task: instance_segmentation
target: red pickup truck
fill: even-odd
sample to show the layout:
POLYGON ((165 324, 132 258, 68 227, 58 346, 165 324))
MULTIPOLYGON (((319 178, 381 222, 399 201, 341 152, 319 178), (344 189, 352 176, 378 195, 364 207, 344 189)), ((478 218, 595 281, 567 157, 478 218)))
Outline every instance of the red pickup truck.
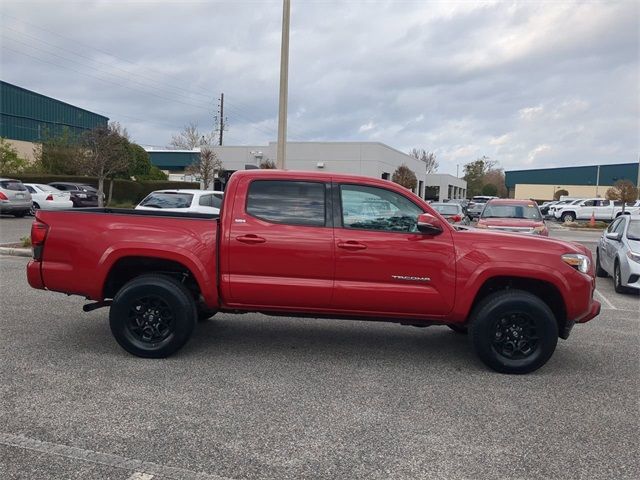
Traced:
POLYGON ((96 302, 84 306, 87 310, 110 305, 109 325, 117 342, 130 353, 144 357, 166 357, 180 349, 191 336, 196 321, 220 312, 261 312, 272 315, 389 321, 414 326, 446 325, 457 332, 469 333, 470 343, 482 361, 495 370, 508 373, 527 373, 540 367, 553 355, 558 337, 567 338, 574 323, 585 323, 599 314, 600 304, 593 299, 595 280, 590 251, 580 245, 549 239, 453 227, 419 197, 389 181, 340 174, 267 170, 250 170, 233 173, 226 190, 220 216, 93 208, 68 211, 38 211, 32 229, 33 258, 26 270, 31 287, 84 296, 96 302))

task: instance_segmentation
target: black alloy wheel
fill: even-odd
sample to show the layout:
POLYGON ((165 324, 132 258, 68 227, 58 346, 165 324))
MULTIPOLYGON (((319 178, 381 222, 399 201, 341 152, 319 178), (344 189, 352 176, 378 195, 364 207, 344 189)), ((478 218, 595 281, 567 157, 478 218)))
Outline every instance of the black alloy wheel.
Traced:
POLYGON ((29 212, 31 216, 35 216, 37 210, 41 208, 40 207, 36 202, 33 202, 29 212))
POLYGON ((527 358, 535 352, 539 341, 536 325, 532 318, 525 314, 521 313, 513 313, 515 314, 506 315, 495 321, 493 327, 493 348, 501 355, 507 358, 515 360, 527 358))
POLYGON ((526 291, 509 289, 490 294, 480 302, 474 310, 469 328, 469 340, 474 351, 487 366, 501 373, 520 374, 532 372, 543 366, 549 359, 555 350, 558 339, 558 325, 555 316, 547 304, 539 297, 526 291))
POLYGON ((130 353, 141 357, 152 358, 164 358, 179 350, 189 339, 194 329, 197 317, 196 305, 192 293, 180 282, 173 277, 157 274, 138 276, 123 286, 114 297, 109 316, 111 331, 119 345, 130 353))

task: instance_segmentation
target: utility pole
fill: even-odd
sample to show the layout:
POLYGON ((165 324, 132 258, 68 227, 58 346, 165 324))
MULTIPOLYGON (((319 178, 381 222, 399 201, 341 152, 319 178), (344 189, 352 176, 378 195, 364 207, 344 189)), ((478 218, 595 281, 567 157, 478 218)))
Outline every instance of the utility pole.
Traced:
POLYGON ((220 99, 219 112, 219 145, 222 146, 223 142, 223 133, 225 129, 224 105, 224 93, 221 93, 220 99))
POLYGON ((277 168, 284 169, 286 162, 286 144, 288 88, 288 70, 289 48, 290 1, 291 0, 283 0, 282 38, 281 43, 280 89, 279 92, 279 111, 278 132, 277 155, 276 160, 277 168))

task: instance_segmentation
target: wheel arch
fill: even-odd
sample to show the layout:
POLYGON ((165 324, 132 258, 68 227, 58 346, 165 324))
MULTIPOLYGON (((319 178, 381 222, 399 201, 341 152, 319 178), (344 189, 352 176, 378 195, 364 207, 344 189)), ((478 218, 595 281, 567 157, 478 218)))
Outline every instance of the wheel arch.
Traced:
POLYGON ((561 338, 566 338, 569 334, 565 334, 567 323, 567 310, 563 296, 557 286, 546 280, 513 276, 498 275, 486 279, 476 293, 466 321, 470 320, 477 305, 488 296, 496 292, 507 290, 520 290, 528 292, 538 297, 550 308, 554 315, 558 324, 558 330, 561 338))

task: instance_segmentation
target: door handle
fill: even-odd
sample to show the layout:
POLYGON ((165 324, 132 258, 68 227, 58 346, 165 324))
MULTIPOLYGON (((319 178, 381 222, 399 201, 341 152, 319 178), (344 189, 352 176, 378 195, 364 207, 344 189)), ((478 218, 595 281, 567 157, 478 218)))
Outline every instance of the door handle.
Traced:
POLYGON ((340 249, 341 248, 348 250, 363 250, 367 248, 367 246, 363 244, 356 241, 347 241, 345 242, 338 242, 337 245, 340 249))
POLYGON ((236 237, 236 240, 243 243, 250 244, 254 244, 265 243, 266 241, 265 239, 254 234, 249 234, 245 235, 236 237))

